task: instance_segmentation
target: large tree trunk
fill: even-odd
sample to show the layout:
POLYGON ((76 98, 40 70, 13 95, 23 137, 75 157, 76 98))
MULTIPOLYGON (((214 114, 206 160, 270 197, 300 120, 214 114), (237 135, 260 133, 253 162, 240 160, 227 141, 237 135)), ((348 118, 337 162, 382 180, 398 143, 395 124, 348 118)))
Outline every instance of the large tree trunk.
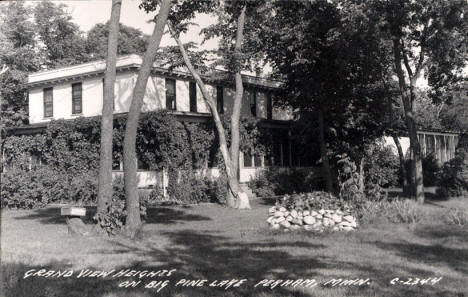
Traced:
POLYGON ((228 177, 229 196, 227 202, 228 206, 233 207, 236 205, 234 197, 231 193, 237 193, 241 191, 237 178, 237 172, 233 169, 226 138, 226 134, 214 100, 210 95, 199 73, 195 70, 185 49, 181 41, 170 22, 168 22, 168 27, 180 50, 185 63, 188 69, 194 78, 201 91, 204 100, 210 110, 214 120, 216 129, 219 139, 219 146, 226 169, 227 179, 228 177))
POLYGON ((231 145, 230 149, 232 166, 231 167, 232 171, 236 173, 235 178, 230 178, 229 185, 230 183, 230 194, 237 198, 236 201, 236 208, 243 209, 249 209, 250 205, 248 197, 240 188, 237 173, 239 169, 239 153, 240 133, 239 126, 243 95, 243 85, 241 73, 241 63, 240 59, 243 39, 243 34, 245 19, 246 6, 243 6, 238 18, 237 23, 236 41, 234 51, 236 67, 235 72, 235 84, 236 88, 234 98, 233 111, 231 119, 231 145))
MULTIPOLYGON (((2 191, 2 183, 3 165, 3 141, 4 141, 2 137, 3 131, 3 124, 0 120, 0 199, 2 199, 1 195, 2 191)), ((5 73, 8 69, 9 68, 5 65, 4 64, 2 68, 0 71, 0 76, 5 73)), ((0 93, 0 115, 1 117, 2 107, 2 96, 0 93)))
POLYGON ((104 93, 101 124, 100 157, 99 174, 99 183, 97 203, 97 213, 105 214, 108 210, 108 205, 112 198, 113 191, 112 182, 112 160, 113 120, 114 88, 116 77, 116 72, 117 50, 120 15, 122 0, 113 0, 112 5, 111 16, 109 28, 107 55, 106 68, 104 80, 104 93))
POLYGON ((406 170, 405 159, 401 145, 400 140, 399 142, 398 136, 394 135, 392 135, 392 137, 398 152, 400 168, 401 171, 403 184, 402 183, 403 190, 403 194, 405 197, 409 195, 409 193, 408 172, 406 170))
POLYGON ((412 156, 412 190, 418 203, 424 203, 425 198, 424 195, 423 176, 422 167, 422 159, 419 141, 417 137, 417 129, 414 117, 413 103, 415 98, 414 90, 416 81, 421 71, 424 58, 422 51, 420 54, 420 61, 414 73, 414 75, 404 55, 401 42, 397 37, 393 41, 393 47, 395 62, 395 67, 398 79, 400 92, 403 104, 405 115, 405 120, 408 131, 412 156), (403 58, 405 61, 405 65, 407 69, 409 80, 410 82, 408 87, 402 67, 403 58))
POLYGON ((362 193, 364 193, 365 188, 364 183, 364 175, 365 161, 365 157, 361 158, 359 166, 359 191, 362 193))
POLYGON ((324 130, 325 128, 323 112, 320 108, 318 112, 319 132, 319 143, 321 156, 323 175, 325 179, 327 192, 332 193, 334 192, 333 187, 331 171, 329 163, 329 161, 327 153, 327 146, 325 138, 325 132, 324 130))
POLYGON ((124 138, 124 145, 123 149, 124 159, 124 179, 126 199, 126 206, 127 214, 125 227, 127 236, 134 237, 141 225, 140 208, 139 199, 137 189, 137 164, 136 160, 137 158, 135 149, 136 143, 136 138, 138 123, 144 95, 146 91, 147 82, 150 75, 153 64, 167 21, 171 0, 163 0, 159 12, 154 30, 149 40, 148 47, 143 59, 132 95, 132 100, 128 116, 124 138))

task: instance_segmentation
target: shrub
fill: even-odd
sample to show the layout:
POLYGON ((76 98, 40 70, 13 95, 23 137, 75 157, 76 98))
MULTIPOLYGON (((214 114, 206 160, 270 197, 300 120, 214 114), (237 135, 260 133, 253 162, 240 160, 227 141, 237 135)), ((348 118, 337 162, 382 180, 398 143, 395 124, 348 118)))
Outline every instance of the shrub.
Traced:
MULTIPOLYGON (((105 213, 96 213, 93 218, 97 224, 110 235, 114 235, 118 233, 124 226, 127 214, 126 209, 124 183, 122 178, 118 178, 113 180, 113 195, 111 200, 108 206, 108 211, 105 213)), ((149 202, 146 195, 140 195, 140 214, 144 220, 146 217, 146 212, 149 202)))
POLYGON ((285 207, 286 209, 307 210, 317 210, 324 209, 337 210, 339 209, 350 213, 354 213, 356 209, 354 205, 346 201, 341 200, 329 193, 324 192, 320 191, 315 191, 317 192, 286 195, 278 199, 276 205, 285 207))
POLYGON ((87 204, 91 204, 96 201, 97 193, 97 172, 91 171, 85 171, 74 174, 61 171, 55 169, 50 166, 42 166, 28 171, 18 168, 13 168, 2 174, 2 208, 35 208, 42 207, 50 203, 65 202, 70 203, 87 204))
POLYGON ((282 168, 270 167, 258 172, 254 178, 249 182, 249 186, 256 195, 260 197, 271 197, 271 196, 297 193, 306 192, 310 192, 323 189, 323 182, 321 177, 316 170, 309 168, 282 168))
MULTIPOLYGON (((422 158, 423 176, 424 187, 425 186, 433 186, 437 185, 438 178, 440 174, 441 168, 437 160, 434 155, 435 154, 430 154, 422 158)), ((408 176, 411 176, 412 170, 411 160, 406 160, 405 163, 406 168, 408 176)))
POLYGON ((398 156, 394 154, 391 147, 377 144, 373 149, 371 153, 366 157, 365 168, 365 180, 366 188, 373 185, 378 185, 382 188, 384 188, 398 185, 399 171, 399 161, 398 156))
POLYGON ((445 219, 448 224, 452 225, 467 226, 468 224, 468 209, 450 208, 445 216, 445 219))
POLYGON ((468 196, 468 136, 464 134, 460 139, 454 158, 444 164, 441 171, 438 180, 438 194, 442 197, 446 198, 450 197, 463 196, 468 196))
POLYGON ((369 201, 365 202, 359 212, 360 221, 370 224, 372 223, 381 222, 403 223, 410 224, 421 223, 426 219, 427 213, 421 209, 421 207, 414 201, 406 199, 394 199, 391 201, 386 200, 378 201, 369 201))

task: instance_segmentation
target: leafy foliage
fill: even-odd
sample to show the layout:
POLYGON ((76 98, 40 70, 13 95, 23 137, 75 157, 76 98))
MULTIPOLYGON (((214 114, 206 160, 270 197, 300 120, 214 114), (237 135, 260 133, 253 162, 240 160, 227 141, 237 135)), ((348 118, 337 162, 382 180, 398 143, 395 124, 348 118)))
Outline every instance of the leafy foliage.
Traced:
POLYGON ((310 168, 280 168, 270 167, 257 173, 254 179, 249 182, 249 186, 256 195, 260 197, 270 197, 279 195, 310 192, 320 190, 324 188, 323 181, 319 173, 310 168))
POLYGON ((428 219, 428 214, 420 208, 416 201, 405 199, 395 199, 391 201, 386 200, 376 201, 368 201, 362 205, 362 207, 359 211, 360 222, 371 224, 380 222, 381 223, 385 223, 389 222, 394 223, 398 223, 415 224, 420 223, 428 219))
POLYGON ((438 179, 438 194, 446 198, 460 196, 468 196, 468 138, 466 135, 462 135, 457 146, 454 158, 444 164, 440 172, 440 175, 438 179))
MULTIPOLYGON (((8 136, 5 140, 4 151, 7 170, 2 181, 2 197, 7 197, 1 207, 38 207, 55 201, 89 203, 94 203, 97 195, 97 173, 99 162, 100 118, 78 118, 73 120, 63 120, 51 121, 43 133, 35 135, 8 136)), ((159 171, 165 168, 170 172, 171 186, 168 190, 170 196, 176 200, 188 203, 215 201, 224 201, 226 193, 223 189, 227 184, 226 180, 212 181, 195 176, 194 170, 207 167, 209 157, 213 159, 212 163, 216 165, 218 148, 214 134, 212 123, 200 123, 180 122, 172 115, 163 110, 146 113, 141 117, 137 136, 137 152, 141 161, 149 165, 149 170, 159 171)), ((246 148, 261 148, 261 135, 257 123, 245 120, 241 130, 246 148)), ((114 159, 117 161, 121 159, 125 117, 115 119, 114 132, 114 159)), ((114 199, 116 209, 119 209, 118 200, 114 199)))
POLYGON ((319 192, 304 193, 298 194, 286 195, 281 198, 277 201, 276 205, 285 207, 286 209, 305 210, 318 210, 322 209, 333 210, 339 210, 350 213, 354 213, 355 207, 351 203, 342 200, 329 193, 319 191, 319 192))

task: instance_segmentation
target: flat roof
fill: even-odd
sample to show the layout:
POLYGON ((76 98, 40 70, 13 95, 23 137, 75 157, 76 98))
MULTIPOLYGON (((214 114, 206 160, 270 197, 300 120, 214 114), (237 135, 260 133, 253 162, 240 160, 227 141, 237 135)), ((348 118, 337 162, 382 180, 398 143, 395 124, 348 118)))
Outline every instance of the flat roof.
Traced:
MULTIPOLYGON (((29 88, 42 86, 90 77, 103 76, 106 66, 106 60, 99 60, 91 62, 68 66, 60 67, 28 74, 28 86, 29 88)), ((243 80, 246 84, 261 88, 273 90, 281 87, 283 83, 281 81, 268 79, 260 77, 243 74, 243 80)), ((139 55, 133 54, 124 56, 118 57, 116 67, 118 72, 128 70, 136 72, 141 65, 142 59, 139 55)), ((176 77, 186 79, 193 79, 191 72, 180 70, 169 70, 168 68, 160 67, 156 61, 153 65, 152 73, 172 77, 176 77)), ((232 74, 226 71, 215 70, 215 72, 201 76, 207 83, 214 82, 233 82, 232 74)))

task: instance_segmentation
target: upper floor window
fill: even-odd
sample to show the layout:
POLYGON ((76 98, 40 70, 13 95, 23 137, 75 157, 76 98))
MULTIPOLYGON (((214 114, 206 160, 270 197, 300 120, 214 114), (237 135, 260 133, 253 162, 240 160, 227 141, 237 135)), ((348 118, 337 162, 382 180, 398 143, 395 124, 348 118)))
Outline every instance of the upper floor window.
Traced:
POLYGON ((189 85, 189 92, 190 108, 190 112, 197 112, 197 96, 196 83, 194 82, 190 82, 189 85))
POLYGON ((166 86, 166 109, 171 110, 176 110, 176 84, 174 79, 167 79, 165 80, 166 86))
POLYGON ((257 105, 257 101, 256 92, 254 91, 250 91, 249 93, 250 103, 250 107, 251 115, 255 117, 257 116, 257 111, 256 109, 257 105))
POLYGON ((223 92, 223 88, 222 86, 218 86, 217 89, 217 110, 219 114, 223 114, 224 112, 224 101, 223 92))
POLYGON ((273 111, 273 106, 272 97, 271 93, 267 93, 267 119, 272 119, 273 111))
POLYGON ((76 84, 72 84, 72 114, 81 114, 82 112, 82 83, 74 83, 76 84))
POLYGON ((44 110, 44 116, 45 118, 49 117, 53 117, 53 88, 51 87, 49 88, 47 88, 43 89, 44 110))

